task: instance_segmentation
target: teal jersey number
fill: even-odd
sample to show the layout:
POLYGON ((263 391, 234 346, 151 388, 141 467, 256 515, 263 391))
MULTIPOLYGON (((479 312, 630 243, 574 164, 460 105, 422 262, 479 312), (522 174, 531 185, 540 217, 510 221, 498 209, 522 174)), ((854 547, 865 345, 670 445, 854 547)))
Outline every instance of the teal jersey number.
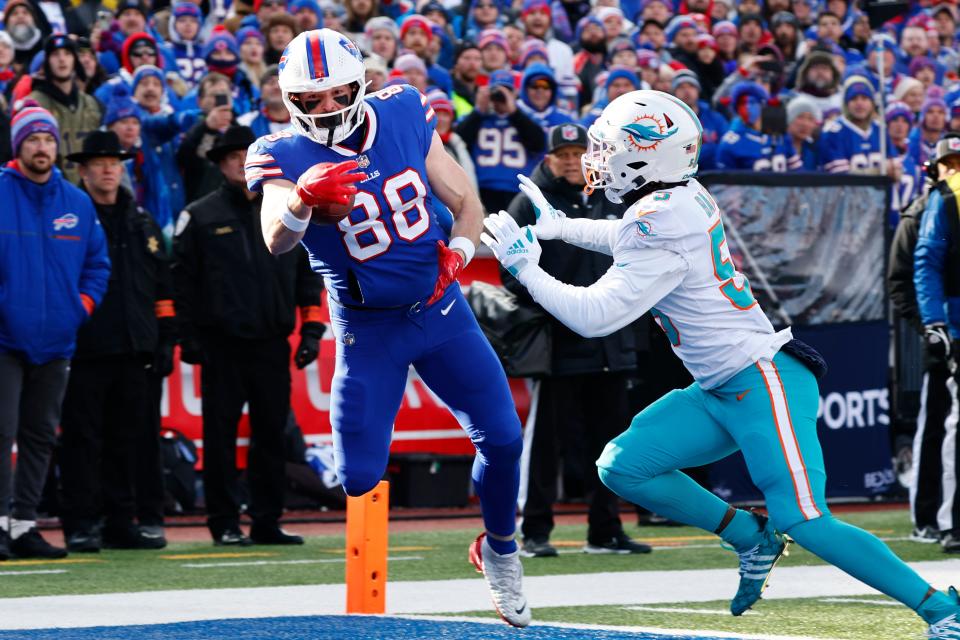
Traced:
POLYGON ((655 308, 651 308, 650 313, 667 336, 671 344, 675 347, 679 347, 681 344, 680 336, 679 332, 669 317, 655 308))
POLYGON ((709 230, 715 276, 722 283, 719 288, 721 292, 737 309, 744 310, 752 308, 757 302, 753 295, 748 280, 743 276, 743 287, 738 287, 734 279, 736 272, 728 253, 724 256, 723 250, 726 240, 721 220, 719 219, 709 230))

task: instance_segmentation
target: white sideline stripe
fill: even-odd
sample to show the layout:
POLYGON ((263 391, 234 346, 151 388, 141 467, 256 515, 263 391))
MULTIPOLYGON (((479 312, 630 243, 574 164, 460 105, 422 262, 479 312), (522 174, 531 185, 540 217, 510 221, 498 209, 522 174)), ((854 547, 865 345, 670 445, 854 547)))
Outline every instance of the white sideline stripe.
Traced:
MULTIPOLYGON (((343 563, 347 562, 345 558, 327 558, 323 559, 307 559, 280 561, 270 561, 266 560, 254 561, 221 562, 203 563, 189 563, 181 564, 182 567, 189 568, 234 567, 268 566, 269 565, 291 565, 314 564, 343 563)), ((423 556, 414 556, 392 557, 388 556, 387 560, 392 562, 394 561, 423 560, 423 556)))
MULTIPOLYGON (((651 612, 691 614, 720 616, 727 617, 731 616, 730 611, 718 609, 700 609, 673 607, 645 606, 629 606, 623 607, 625 610, 651 612)), ((740 615, 746 616, 749 615, 754 616, 759 614, 757 612, 749 610, 740 615)))
POLYGON ((50 574, 64 574, 69 572, 65 569, 59 569, 57 570, 30 570, 16 571, 18 570, 10 571, 0 571, 0 576, 14 576, 27 575, 50 574))
MULTIPOLYGON (((222 589, 206 589, 16 598, 0 598, 0 629, 33 629, 50 627, 52 623, 65 628, 167 623, 202 620, 343 614, 346 594, 344 584, 222 589)), ((603 605, 619 606, 688 603, 727 600, 737 591, 738 576, 734 566, 723 569, 672 571, 643 571, 525 577, 525 594, 534 610, 540 607, 603 605)), ((388 582, 387 614, 432 614, 490 610, 490 596, 482 577, 465 579, 388 582)), ((878 595, 875 591, 829 565, 801 567, 781 567, 775 570, 764 599, 817 598, 837 596, 878 595)), ((960 575, 960 559, 911 563, 912 567, 938 588, 944 589, 960 575)))
MULTIPOLYGON (((679 635, 692 638, 702 637, 711 638, 731 638, 737 640, 832 640, 824 637, 813 638, 809 637, 771 635, 767 634, 762 636, 749 634, 714 631, 694 631, 687 629, 676 629, 634 626, 600 625, 543 621, 534 620, 530 627, 553 627, 594 631, 598 630, 628 633, 660 634, 666 636, 679 635)), ((415 620, 429 620, 459 622, 478 622, 502 627, 503 622, 498 619, 487 619, 464 616, 435 616, 399 615, 393 617, 415 620)))
POLYGON ((826 603, 842 603, 865 604, 898 607, 902 606, 900 603, 888 600, 870 599, 844 598, 822 598, 818 601, 826 603))

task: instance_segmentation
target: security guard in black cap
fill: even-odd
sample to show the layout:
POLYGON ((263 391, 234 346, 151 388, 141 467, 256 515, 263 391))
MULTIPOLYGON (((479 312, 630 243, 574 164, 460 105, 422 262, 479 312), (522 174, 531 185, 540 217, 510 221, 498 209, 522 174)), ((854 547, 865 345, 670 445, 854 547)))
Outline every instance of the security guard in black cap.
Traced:
POLYGON ((302 544, 302 538, 283 532, 277 524, 282 513, 284 489, 284 429, 290 404, 290 350, 288 339, 295 327, 295 308, 300 307, 302 324, 295 362, 300 369, 316 359, 324 326, 319 319, 322 279, 312 271, 303 246, 279 256, 272 256, 262 241, 259 194, 247 190, 243 171, 247 147, 256 140, 250 127, 234 126, 221 135, 207 156, 222 172, 226 182, 211 193, 188 205, 177 221, 174 240, 176 304, 181 321, 181 360, 202 366, 204 468, 203 473, 209 528, 216 545, 277 544, 302 544), (247 474, 251 497, 249 513, 253 521, 249 539, 239 530, 240 499, 235 462, 237 428, 244 403, 249 403, 251 435, 247 474))

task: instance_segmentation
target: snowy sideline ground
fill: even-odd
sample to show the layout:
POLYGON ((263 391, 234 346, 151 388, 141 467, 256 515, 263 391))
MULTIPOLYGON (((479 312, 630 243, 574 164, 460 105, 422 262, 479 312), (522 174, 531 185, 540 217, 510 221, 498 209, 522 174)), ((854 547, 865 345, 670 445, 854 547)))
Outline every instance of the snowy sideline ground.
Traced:
MULTIPOLYGON (((343 614, 345 599, 345 585, 302 586, 169 591, 33 597, 0 599, 0 630, 105 626, 138 625, 207 620, 343 614)), ((733 569, 622 572, 526 577, 525 589, 535 615, 537 607, 597 605, 632 605, 720 600, 727 599, 736 591, 738 576, 733 569)), ((470 579, 387 583, 387 614, 424 615, 474 611, 488 606, 489 596, 482 578, 470 579)), ((764 597, 768 599, 870 595, 876 592, 830 566, 783 567, 776 570, 764 597)), ((960 559, 910 563, 915 568, 941 590, 960 579, 960 559)))

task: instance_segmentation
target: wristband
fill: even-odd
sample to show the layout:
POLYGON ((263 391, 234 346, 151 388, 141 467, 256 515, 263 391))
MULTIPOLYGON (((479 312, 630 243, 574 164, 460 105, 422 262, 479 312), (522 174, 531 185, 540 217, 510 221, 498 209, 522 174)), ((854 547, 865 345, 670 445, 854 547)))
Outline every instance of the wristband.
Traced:
POLYGON ((303 220, 294 215, 289 209, 285 209, 280 216, 280 221, 282 225, 291 231, 299 233, 305 231, 308 227, 310 223, 310 219, 303 220))
POLYGON ((451 239, 448 245, 449 250, 458 249, 464 253, 465 258, 464 267, 469 264, 475 254, 476 248, 475 244, 467 238, 462 236, 458 236, 451 239))

